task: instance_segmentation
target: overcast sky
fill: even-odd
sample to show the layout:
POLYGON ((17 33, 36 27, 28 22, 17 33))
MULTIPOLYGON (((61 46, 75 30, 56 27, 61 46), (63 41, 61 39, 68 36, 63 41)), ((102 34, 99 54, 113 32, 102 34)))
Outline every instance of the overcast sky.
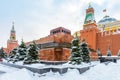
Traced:
POLYGON ((50 30, 60 26, 64 27, 72 31, 72 35, 75 31, 77 31, 81 29, 84 21, 85 15, 85 10, 88 6, 88 3, 91 2, 91 5, 94 7, 95 11, 95 17, 96 21, 99 21, 104 15, 102 11, 105 9, 107 10, 107 14, 119 20, 120 20, 120 0, 0 0, 0 46, 6 47, 7 43, 7 39, 8 40, 10 35, 10 31, 12 27, 12 24, 13 20, 15 24, 16 36, 17 34, 17 39, 19 42, 20 43, 22 38, 23 38, 25 42, 41 38, 42 37, 49 35, 49 32, 50 30))

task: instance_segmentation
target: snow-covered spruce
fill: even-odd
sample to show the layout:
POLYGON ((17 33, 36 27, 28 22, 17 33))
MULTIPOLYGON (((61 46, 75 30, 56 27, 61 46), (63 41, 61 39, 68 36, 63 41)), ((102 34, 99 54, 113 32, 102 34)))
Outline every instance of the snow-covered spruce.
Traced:
POLYGON ((18 49, 16 48, 12 50, 9 54, 8 58, 8 62, 11 61, 15 60, 14 59, 14 57, 17 53, 18 49))
POLYGON ((3 46, 0 50, 0 59, 4 58, 5 60, 7 57, 7 56, 4 50, 3 51, 3 46))
POLYGON ((14 64, 15 62, 24 60, 27 54, 27 48, 24 42, 23 41, 22 39, 20 46, 19 44, 18 48, 13 49, 10 53, 9 58, 10 58, 9 61, 13 61, 14 64))
POLYGON ((83 62, 87 62, 86 63, 90 62, 90 56, 89 55, 90 51, 86 42, 85 43, 85 39, 83 39, 80 45, 80 47, 82 50, 82 54, 83 62))
POLYGON ((39 62, 38 57, 39 49, 34 41, 33 42, 33 43, 29 45, 27 51, 27 55, 25 59, 24 60, 24 64, 36 63, 39 62))
POLYGON ((22 39, 20 46, 19 44, 18 48, 16 48, 11 51, 9 55, 8 62, 11 61, 14 63, 19 61, 23 61, 24 64, 33 63, 39 62, 38 57, 38 53, 39 49, 33 40, 33 43, 32 43, 28 46, 27 47, 23 41, 22 39))
POLYGON ((82 57, 82 51, 80 47, 79 46, 80 41, 77 36, 72 40, 72 50, 70 58, 70 64, 81 64, 82 60, 83 60, 82 57))

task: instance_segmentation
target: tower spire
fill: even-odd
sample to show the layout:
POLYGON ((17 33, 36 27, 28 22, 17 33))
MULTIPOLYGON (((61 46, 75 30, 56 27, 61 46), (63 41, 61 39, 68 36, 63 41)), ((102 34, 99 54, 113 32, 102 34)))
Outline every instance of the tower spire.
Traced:
POLYGON ((7 53, 10 53, 13 49, 18 47, 18 41, 16 39, 16 32, 14 28, 14 22, 12 22, 12 27, 10 31, 10 37, 7 42, 7 53))
POLYGON ((90 1, 89 4, 88 8, 92 8, 91 3, 90 1))
POLYGON ((83 29, 86 29, 91 28, 96 26, 96 23, 94 15, 94 9, 89 2, 88 8, 86 10, 86 14, 84 22, 84 23, 83 27, 84 25, 83 29))
POLYGON ((12 22, 12 30, 10 31, 15 31, 14 28, 14 22, 12 22))
POLYGON ((14 40, 12 41, 16 40, 16 33, 14 27, 14 22, 12 22, 12 28, 10 34, 10 40, 14 40))

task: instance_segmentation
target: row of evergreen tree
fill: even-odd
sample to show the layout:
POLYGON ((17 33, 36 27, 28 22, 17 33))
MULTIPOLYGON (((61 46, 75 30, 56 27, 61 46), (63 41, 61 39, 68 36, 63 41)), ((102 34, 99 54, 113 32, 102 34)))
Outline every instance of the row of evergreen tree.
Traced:
POLYGON ((8 62, 11 61, 14 63, 18 61, 23 61, 25 64, 28 63, 26 64, 30 63, 34 63, 38 62, 38 57, 39 49, 35 43, 34 41, 28 46, 26 46, 24 42, 22 41, 24 40, 22 40, 20 45, 16 48, 12 50, 9 54, 8 56, 4 51, 3 48, 1 48, 0 53, 0 58, 4 58, 8 60, 8 62))
MULTIPOLYGON (((24 61, 24 63, 31 63, 38 62, 38 57, 39 49, 33 40, 33 43, 28 46, 26 46, 24 42, 22 41, 24 40, 22 40, 20 45, 16 48, 12 50, 9 54, 8 56, 4 51, 2 47, 0 50, 0 59, 3 58, 4 58, 8 60, 8 62, 11 61, 14 63, 18 61, 24 61)), ((72 50, 70 58, 70 64, 80 64, 82 62, 88 62, 86 63, 90 62, 89 49, 87 46, 87 42, 86 44, 85 40, 82 40, 81 44, 80 41, 78 37, 75 37, 72 41, 72 50)))
MULTIPOLYGON (((11 61, 14 63, 18 61, 23 61, 25 63, 34 63, 39 61, 38 58, 39 49, 33 40, 33 43, 28 46, 26 46, 24 42, 22 41, 24 40, 22 40, 20 45, 16 48, 12 50, 9 54, 8 56, 4 51, 2 47, 0 50, 0 59, 3 58, 4 58, 8 60, 8 62, 11 61)), ((81 62, 86 62, 86 63, 90 62, 89 49, 87 45, 87 44, 84 39, 83 39, 81 43, 80 42, 79 38, 76 36, 72 41, 72 50, 70 58, 70 64, 81 64, 81 62)))
POLYGON ((81 64, 81 62, 84 62, 89 63, 90 62, 90 58, 89 54, 90 52, 86 42, 85 43, 85 39, 81 40, 83 41, 81 43, 79 39, 77 36, 72 40, 72 50, 70 58, 70 64, 81 64))
MULTIPOLYGON (((0 49, 0 60, 3 58, 7 60, 9 61, 7 62, 12 61, 14 63, 18 61, 24 61, 24 63, 32 63, 39 62, 38 56, 39 50, 39 49, 34 41, 28 46, 26 46, 24 42, 22 41, 24 40, 22 40, 20 45, 16 48, 12 50, 9 54, 8 56, 7 53, 6 54, 3 48, 0 49)), ((90 57, 89 55, 90 51, 86 42, 85 43, 85 39, 81 40, 83 41, 81 43, 79 39, 77 36, 72 40, 72 49, 70 59, 70 64, 81 64, 81 62, 84 62, 89 63, 90 61, 90 57)), ((107 56, 111 56, 111 54, 110 47, 107 52, 107 56)), ((102 55, 99 49, 97 51, 98 56, 101 57, 102 57, 102 55)), ((120 56, 120 51, 119 49, 118 56, 120 56)))

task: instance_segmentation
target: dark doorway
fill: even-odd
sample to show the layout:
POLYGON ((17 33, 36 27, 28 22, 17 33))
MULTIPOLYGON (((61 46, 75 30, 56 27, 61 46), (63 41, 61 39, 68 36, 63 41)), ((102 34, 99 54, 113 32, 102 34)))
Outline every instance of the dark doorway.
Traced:
POLYGON ((56 49, 55 52, 55 61, 62 61, 62 49, 56 49))

